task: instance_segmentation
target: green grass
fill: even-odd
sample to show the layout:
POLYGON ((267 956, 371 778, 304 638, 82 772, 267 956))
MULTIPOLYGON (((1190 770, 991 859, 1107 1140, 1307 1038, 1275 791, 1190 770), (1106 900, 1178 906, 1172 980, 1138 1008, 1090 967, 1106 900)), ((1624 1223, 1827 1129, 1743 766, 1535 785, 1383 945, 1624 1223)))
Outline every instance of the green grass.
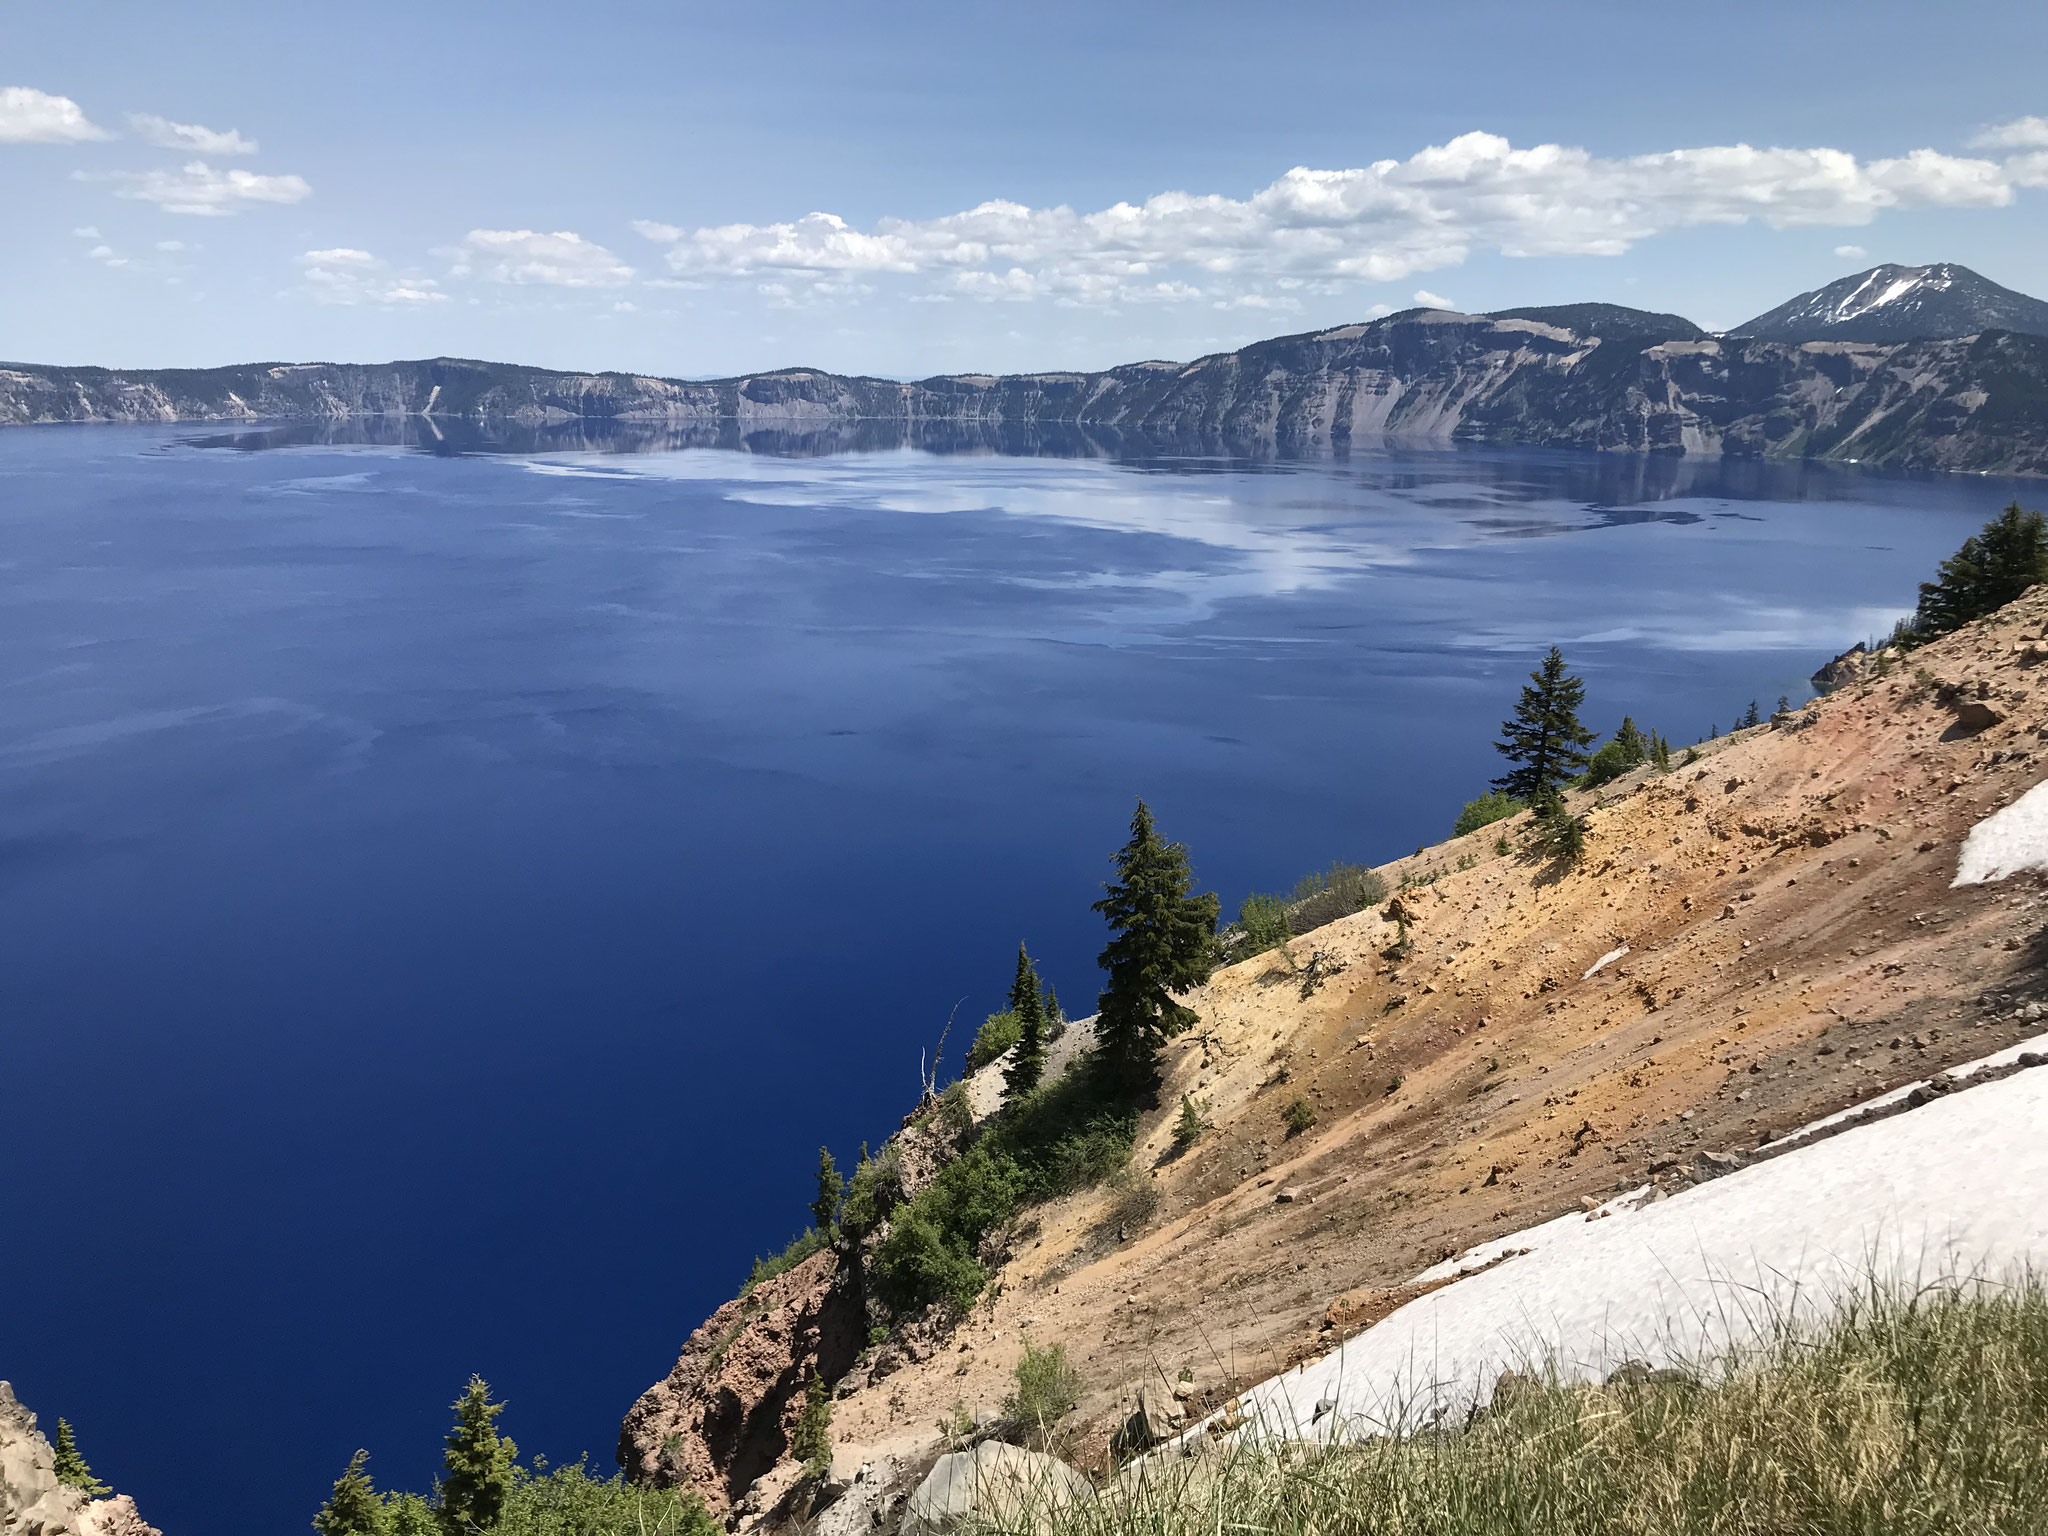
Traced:
POLYGON ((1101 1497, 1040 1520, 1043 1536, 1513 1536, 2030 1536, 2048 1531, 2048 1294, 2033 1280, 2007 1287, 1941 1287, 1915 1295, 1861 1295, 1818 1332, 1782 1328, 1766 1345, 1695 1371, 1699 1383, 1605 1387, 1534 1381, 1466 1428, 1412 1433, 1328 1450, 1308 1446, 1158 1459, 1116 1481, 1101 1497))
POLYGON ((534 1470, 519 1468, 499 1520, 490 1528, 495 1536, 722 1536, 723 1528, 709 1513, 701 1497, 694 1492, 640 1487, 625 1483, 621 1474, 606 1478, 591 1477, 583 1462, 547 1469, 537 1460, 534 1470))

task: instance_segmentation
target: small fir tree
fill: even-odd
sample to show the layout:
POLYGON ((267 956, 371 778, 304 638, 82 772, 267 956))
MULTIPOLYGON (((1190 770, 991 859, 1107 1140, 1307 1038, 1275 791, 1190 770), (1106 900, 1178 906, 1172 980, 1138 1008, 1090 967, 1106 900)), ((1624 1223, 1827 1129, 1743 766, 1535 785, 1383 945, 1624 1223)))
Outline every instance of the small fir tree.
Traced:
POLYGON ((820 1234, 829 1236, 838 1217, 844 1193, 844 1185, 828 1148, 821 1145, 817 1175, 817 1192, 811 1207, 815 1228, 820 1234))
POLYGON ((1181 1097, 1180 1111, 1174 1128, 1173 1139, 1178 1149, 1185 1151, 1193 1146, 1210 1127, 1204 1115, 1204 1106, 1198 1105, 1189 1094, 1183 1093, 1181 1097))
POLYGON ((61 1416, 58 1420, 54 1454, 54 1471, 58 1481, 81 1492, 89 1499, 103 1497, 112 1490, 96 1479, 77 1448, 72 1427, 61 1416))
POLYGON ((821 1477, 830 1470, 832 1449, 830 1436, 831 1402, 822 1376, 813 1372, 806 1390, 805 1401, 792 1434, 790 1448, 793 1457, 812 1477, 821 1477))
POLYGON ((1585 830, 1582 821, 1570 813, 1561 795, 1553 790, 1540 798, 1533 808, 1533 844, 1541 852, 1558 861, 1567 869, 1576 867, 1585 856, 1585 830))
POLYGON ((506 1404, 491 1402, 489 1385, 479 1376, 473 1374, 464 1393, 452 1406, 458 1418, 445 1439, 444 1466, 446 1474, 440 1486, 440 1522, 447 1536, 473 1536, 496 1525, 512 1483, 517 1444, 498 1433, 495 1423, 506 1404))
POLYGON ((1106 918, 1114 934, 1098 959, 1109 980, 1098 1001, 1097 1048, 1101 1062, 1128 1091, 1139 1092, 1156 1081, 1156 1054, 1164 1041, 1184 1031, 1198 1017, 1174 996, 1206 982, 1214 967, 1218 898, 1213 894, 1194 895, 1186 847, 1160 839, 1148 806, 1141 799, 1132 818, 1130 839, 1114 857, 1118 879, 1105 885, 1105 897, 1092 906, 1106 918))
POLYGON ((365 1469, 368 1453, 366 1449, 357 1449, 342 1476, 334 1483, 331 1494, 311 1523, 320 1536, 388 1536, 387 1508, 376 1492, 365 1469))
POLYGON ((1502 724, 1504 740, 1495 743, 1497 750, 1518 766, 1492 783, 1513 798, 1532 803, 1541 791, 1554 788, 1588 766, 1587 748, 1596 736, 1582 726, 1577 712, 1584 700, 1584 681, 1569 674, 1560 650, 1553 645, 1522 691, 1514 716, 1502 724))
POLYGON ((1019 1035, 1004 1073, 1006 1101, 1013 1101, 1031 1092, 1040 1082, 1044 1069, 1046 1024, 1038 976, 1024 945, 1020 943, 1016 970, 1008 1000, 1009 1007, 1019 1021, 1019 1035))
POLYGON ((1754 727, 1762 723, 1757 700, 1753 699, 1749 703, 1746 711, 1737 721, 1735 729, 1746 729, 1754 727))
POLYGON ((1955 555, 1941 563, 1937 581, 1920 585, 1918 605, 1909 638, 1922 642, 1946 634, 2007 604, 2035 584, 2048 580, 2048 530, 2041 512, 2024 510, 2015 502, 1963 543, 1955 555))

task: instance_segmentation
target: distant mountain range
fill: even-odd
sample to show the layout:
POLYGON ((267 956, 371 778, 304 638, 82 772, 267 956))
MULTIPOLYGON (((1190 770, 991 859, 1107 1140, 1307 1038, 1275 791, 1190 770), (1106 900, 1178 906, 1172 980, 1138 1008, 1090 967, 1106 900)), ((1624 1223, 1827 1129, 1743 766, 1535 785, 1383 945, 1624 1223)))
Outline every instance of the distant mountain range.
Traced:
POLYGON ((1599 303, 1471 314, 1422 309, 1265 342, 1187 363, 1148 361, 1097 372, 946 376, 907 382, 797 368, 704 383, 617 373, 582 374, 450 358, 380 364, 258 364, 207 370, 118 370, 0 365, 0 424, 100 421, 285 422, 331 438, 399 430, 422 441, 485 446, 539 436, 582 447, 633 438, 787 452, 818 446, 1059 445, 1062 451, 1114 451, 1131 441, 1234 453, 1327 454, 1389 438, 1505 443, 1662 454, 1821 459, 1921 469, 2048 474, 2048 306, 1956 266, 1877 268, 1795 299, 1729 334, 1713 336, 1682 317, 1599 303))

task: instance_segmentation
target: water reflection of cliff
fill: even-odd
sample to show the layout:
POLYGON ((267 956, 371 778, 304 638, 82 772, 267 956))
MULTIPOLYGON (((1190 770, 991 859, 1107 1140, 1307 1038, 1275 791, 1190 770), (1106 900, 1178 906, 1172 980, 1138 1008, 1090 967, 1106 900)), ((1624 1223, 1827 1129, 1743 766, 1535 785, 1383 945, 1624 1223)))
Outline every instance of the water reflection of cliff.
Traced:
MULTIPOLYGON (((1553 498, 1593 509, 1611 523, 1665 515, 1635 510, 1649 504, 1685 498, 1822 499, 1849 494, 1859 475, 1853 469, 1796 462, 1583 452, 1392 439, 1354 440, 1315 452, 1218 435, 1163 436, 1067 423, 994 423, 865 419, 824 425, 792 420, 661 422, 597 417, 537 427, 490 419, 380 415, 276 423, 185 439, 186 446, 244 452, 301 447, 386 447, 443 455, 645 454, 701 449, 794 459, 911 450, 946 456, 998 456, 1109 460, 1135 469, 1180 475, 1257 473, 1310 464, 1343 465, 1386 489, 1412 492, 1469 476, 1486 464, 1494 504, 1508 506, 1553 498)), ((1519 519, 1507 516, 1500 531, 1510 535, 1519 519)))

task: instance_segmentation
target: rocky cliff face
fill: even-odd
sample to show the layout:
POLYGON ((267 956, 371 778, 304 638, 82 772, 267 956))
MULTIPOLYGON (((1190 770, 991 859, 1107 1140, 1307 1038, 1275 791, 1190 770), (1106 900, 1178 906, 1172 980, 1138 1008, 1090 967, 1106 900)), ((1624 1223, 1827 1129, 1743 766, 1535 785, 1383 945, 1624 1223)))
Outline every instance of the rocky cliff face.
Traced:
POLYGON ((1477 316, 1427 310, 1270 341, 1185 364, 1151 361, 1094 373, 943 377, 908 383, 801 369, 702 383, 620 374, 573 374, 456 359, 374 365, 259 365, 197 372, 0 367, 0 424, 88 421, 291 421, 331 430, 367 420, 400 424, 425 447, 517 447, 519 436, 559 434, 616 445, 711 445, 780 452, 826 446, 979 446, 1089 454, 1144 443, 1253 454, 1336 453, 1390 438, 1507 443, 1658 454, 1823 459, 1907 468, 2029 474, 2048 472, 2048 338, 2009 331, 1891 343, 1713 338, 1679 318, 1598 304, 1477 316))
POLYGON ((18 1403, 9 1384, 0 1380, 0 1536, 162 1536, 143 1520, 126 1494, 88 1501, 79 1491, 57 1481, 52 1444, 38 1431, 36 1416, 18 1403))
POLYGON ((726 1304, 692 1334, 672 1372, 640 1396, 622 1425, 617 1459, 630 1478, 656 1486, 688 1486, 700 1491, 714 1510, 727 1509, 784 1456, 813 1373, 834 1383, 847 1373, 865 1342, 868 1327, 856 1275, 828 1249, 726 1304))

